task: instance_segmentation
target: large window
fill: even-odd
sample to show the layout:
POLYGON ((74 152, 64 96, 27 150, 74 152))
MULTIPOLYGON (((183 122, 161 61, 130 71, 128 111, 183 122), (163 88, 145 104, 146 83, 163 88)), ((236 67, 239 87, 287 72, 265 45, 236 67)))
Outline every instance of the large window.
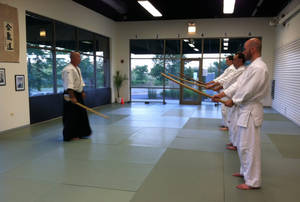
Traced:
POLYGON ((28 48, 27 51, 27 60, 29 80, 29 84, 30 94, 33 95, 50 94, 54 92, 53 83, 53 68, 52 53, 50 50, 42 49, 28 48))
MULTIPOLYGON (((184 73, 192 78, 197 79, 200 73, 198 69, 199 65, 199 61, 201 61, 202 81, 207 82, 214 79, 224 71, 227 66, 225 62, 226 56, 231 55, 239 51, 242 51, 244 42, 249 38, 203 38, 199 39, 193 39, 155 40, 130 40, 130 54, 131 58, 130 62, 131 76, 131 101, 158 101, 179 102, 180 94, 180 86, 172 81, 163 78, 160 73, 163 72, 170 73, 179 76, 178 73, 181 72, 181 65, 183 65, 184 73)), ((198 95, 188 90, 183 90, 184 97, 187 98, 198 95)), ((206 93, 212 95, 216 93, 211 90, 202 90, 206 93)), ((202 102, 210 102, 211 100, 203 96, 202 97, 202 102)))
POLYGON ((108 38, 70 25, 27 12, 26 17, 27 47, 27 59, 29 90, 30 96, 38 96, 63 92, 63 85, 61 76, 62 70, 66 65, 70 63, 70 55, 71 51, 79 51, 81 54, 81 63, 79 66, 83 75, 83 79, 86 85, 85 89, 87 90, 91 89, 109 87, 109 79, 110 75, 109 64, 109 40, 108 38))

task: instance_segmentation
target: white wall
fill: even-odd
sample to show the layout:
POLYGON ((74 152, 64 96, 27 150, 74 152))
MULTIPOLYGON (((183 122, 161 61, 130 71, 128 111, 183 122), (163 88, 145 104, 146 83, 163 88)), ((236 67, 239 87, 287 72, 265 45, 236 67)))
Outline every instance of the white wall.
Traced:
MULTIPOLYGON (((201 38, 201 34, 203 33, 205 37, 224 37, 226 32, 228 37, 248 37, 248 33, 251 32, 252 36, 259 36, 263 37, 262 46, 262 54, 264 60, 268 66, 271 76, 273 73, 273 67, 275 32, 275 28, 268 25, 270 18, 247 18, 231 19, 209 19, 187 20, 157 21, 127 22, 119 22, 117 27, 118 31, 117 40, 118 48, 116 51, 116 68, 129 75, 129 40, 137 38, 140 39, 153 39, 157 38, 168 39, 172 39, 181 38, 189 37, 190 38, 201 38), (197 33, 193 35, 187 35, 187 26, 188 22, 195 22, 197 27, 197 33), (121 59, 125 61, 123 64, 120 63, 121 59)), ((128 100, 130 91, 129 86, 129 80, 121 91, 121 96, 128 100)), ((264 102, 265 106, 271 106, 271 97, 269 96, 264 102)))
MULTIPOLYGON (((281 24, 277 25, 276 30, 276 47, 274 75, 273 79, 275 80, 275 97, 272 106, 279 112, 300 126, 300 107, 299 103, 300 97, 300 31, 300 11, 294 17, 287 21, 285 25, 281 24)), ((279 16, 280 18, 284 14, 286 15, 292 11, 295 8, 300 5, 300 0, 294 0, 283 10, 279 16)))
MULTIPOLYGON (((286 22, 285 26, 281 24, 277 25, 276 28, 276 46, 275 48, 277 49, 294 41, 295 41, 300 38, 300 15, 299 11, 297 15, 296 15, 288 21, 286 22)), ((284 10, 280 12, 279 17, 283 15, 287 15, 290 12, 295 8, 300 5, 300 0, 293 0, 289 5, 288 4, 284 10)))
MULTIPOLYGON (((70 0, 0 0, 0 3, 9 5, 18 9, 18 14, 20 38, 20 63, 0 63, 0 67, 5 69, 7 82, 6 86, 0 86, 0 131, 2 131, 26 125, 30 123, 29 112, 28 78, 27 74, 26 55, 26 35, 25 12, 26 10, 38 14, 78 27, 103 35, 110 38, 111 44, 110 43, 111 50, 116 49, 116 24, 115 22, 80 5, 70 0), (26 84, 25 91, 15 92, 14 75, 16 74, 24 74, 26 84)), ((114 67, 115 56, 112 50, 111 52, 111 66, 114 67)))

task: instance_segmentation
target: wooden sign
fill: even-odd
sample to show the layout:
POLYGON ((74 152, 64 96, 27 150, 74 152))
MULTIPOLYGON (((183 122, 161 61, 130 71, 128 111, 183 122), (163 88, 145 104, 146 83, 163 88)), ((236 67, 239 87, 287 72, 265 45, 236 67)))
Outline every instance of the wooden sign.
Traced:
POLYGON ((4 4, 0 4, 0 62, 19 62, 19 32, 18 17, 18 13, 17 8, 12 7, 4 4))

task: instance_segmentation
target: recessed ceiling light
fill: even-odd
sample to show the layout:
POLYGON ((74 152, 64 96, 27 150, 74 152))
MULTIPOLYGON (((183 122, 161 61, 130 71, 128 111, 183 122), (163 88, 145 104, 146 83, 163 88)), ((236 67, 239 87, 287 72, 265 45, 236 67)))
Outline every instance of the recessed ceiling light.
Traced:
POLYGON ((162 15, 149 1, 145 0, 139 0, 138 3, 146 9, 149 13, 155 17, 161 17, 162 15))
POLYGON ((235 0, 224 0, 223 3, 223 13, 226 14, 232 14, 234 11, 235 4, 235 0))

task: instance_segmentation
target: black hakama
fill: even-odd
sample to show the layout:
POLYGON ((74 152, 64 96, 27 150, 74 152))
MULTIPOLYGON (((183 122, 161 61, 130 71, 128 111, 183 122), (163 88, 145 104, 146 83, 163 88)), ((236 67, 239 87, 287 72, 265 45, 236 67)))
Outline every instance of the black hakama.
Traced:
MULTIPOLYGON (((85 109, 77 105, 72 103, 71 101, 66 101, 64 98, 63 105, 63 127, 64 125, 63 131, 63 135, 64 141, 69 141, 73 138, 84 138, 91 135, 92 132, 90 126, 87 113, 85 109)), ((82 97, 82 93, 77 93, 79 92, 74 91, 74 94, 76 98, 79 103, 84 104, 83 98, 82 97)))

